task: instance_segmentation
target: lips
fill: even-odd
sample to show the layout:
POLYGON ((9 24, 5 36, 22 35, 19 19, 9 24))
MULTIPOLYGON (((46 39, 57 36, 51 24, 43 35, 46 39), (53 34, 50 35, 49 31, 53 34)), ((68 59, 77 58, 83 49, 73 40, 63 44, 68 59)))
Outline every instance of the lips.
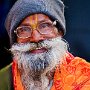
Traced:
POLYGON ((47 51, 47 49, 45 48, 37 48, 35 49, 30 51, 30 52, 35 54, 38 53, 43 53, 47 51))

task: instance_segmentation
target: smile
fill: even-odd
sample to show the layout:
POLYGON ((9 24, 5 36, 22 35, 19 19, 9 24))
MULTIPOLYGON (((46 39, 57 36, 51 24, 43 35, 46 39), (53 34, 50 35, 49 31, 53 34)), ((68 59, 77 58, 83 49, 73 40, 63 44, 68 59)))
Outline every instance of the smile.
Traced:
POLYGON ((49 51, 45 48, 36 48, 30 51, 30 52, 34 54, 39 53, 43 53, 49 51))

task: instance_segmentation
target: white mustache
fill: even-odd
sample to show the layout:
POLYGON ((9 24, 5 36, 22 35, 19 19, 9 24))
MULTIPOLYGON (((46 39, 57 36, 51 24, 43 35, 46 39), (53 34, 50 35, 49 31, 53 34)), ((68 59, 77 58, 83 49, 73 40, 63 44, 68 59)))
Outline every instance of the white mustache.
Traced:
MULTIPOLYGON (((61 42, 60 38, 61 39, 66 42, 65 40, 60 37, 57 37, 57 38, 45 40, 41 42, 35 43, 25 43, 17 44, 17 43, 12 46, 10 50, 12 52, 16 52, 17 51, 21 52, 25 52, 37 49, 44 48, 48 49, 53 48, 59 45, 60 44, 57 44, 61 42), (56 43, 55 44, 55 42, 56 42, 56 43)), ((67 43, 67 45, 68 45, 68 44, 67 43)), ((67 48, 66 47, 66 49, 67 49, 67 48)))

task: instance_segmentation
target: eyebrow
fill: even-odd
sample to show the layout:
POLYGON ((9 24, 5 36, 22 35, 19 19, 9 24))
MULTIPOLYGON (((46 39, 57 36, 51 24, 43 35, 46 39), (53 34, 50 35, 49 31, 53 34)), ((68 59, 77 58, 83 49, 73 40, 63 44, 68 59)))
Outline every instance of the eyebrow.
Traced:
POLYGON ((38 22, 38 23, 49 22, 53 22, 49 20, 43 20, 38 22))
POLYGON ((23 23, 25 24, 21 24, 20 26, 32 26, 28 23, 23 23))
MULTIPOLYGON (((49 20, 41 20, 43 21, 38 21, 38 24, 45 22, 53 22, 49 20)), ((32 26, 28 23, 23 23, 19 26, 32 26)))

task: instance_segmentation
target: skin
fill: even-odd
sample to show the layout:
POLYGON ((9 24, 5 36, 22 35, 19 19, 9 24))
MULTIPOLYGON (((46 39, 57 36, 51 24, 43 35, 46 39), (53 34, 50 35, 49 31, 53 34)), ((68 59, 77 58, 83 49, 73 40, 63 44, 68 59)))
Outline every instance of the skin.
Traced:
POLYGON ((51 35, 41 35, 36 29, 37 24, 44 21, 51 21, 52 22, 49 18, 49 17, 43 14, 35 14, 30 16, 29 16, 24 19, 21 23, 20 26, 27 25, 29 26, 29 24, 32 28, 33 26, 34 31, 33 29, 32 36, 29 38, 25 38, 25 39, 17 37, 17 42, 19 43, 32 42, 38 42, 42 40, 44 40, 50 38, 54 38, 58 36, 59 34, 61 37, 61 33, 58 32, 50 34, 51 35))
MULTIPOLYGON (((43 40, 51 38, 54 38, 58 36, 62 36, 62 33, 58 32, 58 30, 55 30, 57 31, 48 35, 41 35, 36 29, 37 24, 38 24, 44 21, 48 21, 52 22, 49 17, 43 14, 33 14, 35 15, 31 15, 27 17, 21 22, 20 26, 24 26, 27 25, 32 27, 33 29, 33 31, 31 37, 23 39, 24 38, 21 38, 17 37, 17 41, 18 43, 22 43, 31 42, 36 43, 43 40)), ((37 52, 38 52, 38 51, 37 50, 37 52)))
MULTIPOLYGON (((16 59, 18 59, 19 60, 17 57, 18 56, 19 58, 22 58, 22 59, 20 59, 19 63, 17 62, 18 66, 20 65, 20 74, 22 79, 22 78, 23 80, 28 79, 28 80, 26 80, 26 82, 22 81, 22 84, 27 87, 27 86, 30 87, 33 86, 32 89, 33 90, 33 88, 35 88, 35 90, 42 90, 42 89, 38 89, 38 88, 41 88, 44 87, 45 89, 46 87, 51 87, 51 86, 48 86, 50 82, 51 83, 52 80, 53 80, 54 73, 56 68, 53 67, 53 65, 55 66, 54 64, 50 63, 51 64, 50 66, 48 65, 49 64, 49 60, 52 58, 52 55, 54 58, 53 60, 56 60, 56 58, 54 57, 53 53, 51 53, 50 51, 49 52, 47 52, 47 54, 45 53, 45 54, 41 54, 42 56, 39 55, 36 57, 36 59, 35 59, 35 65, 32 64, 32 62, 30 63, 30 59, 32 59, 31 61, 34 60, 34 58, 33 57, 29 59, 29 57, 28 56, 26 61, 26 56, 25 57, 22 57, 25 54, 29 56, 31 54, 32 55, 31 53, 38 55, 36 53, 42 53, 45 52, 46 50, 48 50, 48 47, 46 48, 42 46, 42 47, 39 46, 40 43, 38 42, 43 41, 47 39, 59 37, 58 36, 62 36, 62 33, 58 32, 58 31, 56 27, 54 27, 54 29, 53 29, 54 31, 46 35, 42 35, 37 30, 36 28, 38 24, 42 22, 49 21, 49 22, 52 22, 49 17, 43 14, 36 14, 26 17, 21 23, 19 27, 21 26, 31 26, 33 28, 33 31, 32 31, 31 37, 28 38, 19 38, 19 37, 17 37, 17 43, 27 43, 27 42, 30 42, 31 43, 33 42, 35 44, 37 45, 37 47, 35 47, 35 49, 28 50, 28 52, 18 52, 18 55, 17 55, 17 53, 15 52, 14 56, 15 55, 16 59), (35 65, 37 65, 36 67, 37 67, 37 69, 39 70, 38 72, 35 72, 35 68, 33 69, 32 68, 29 68, 33 66, 34 67, 35 65), (44 63, 41 63, 42 61, 39 61, 40 59, 43 60, 43 59, 40 58, 44 58, 44 63), (44 71, 44 69, 46 69, 46 67, 49 67, 49 69, 47 68, 48 70, 46 70, 44 71), (38 86, 38 83, 41 84, 42 86, 38 86), (42 65, 43 65, 43 71, 42 71, 42 65), (46 55, 49 56, 46 58, 46 55), (25 74, 25 78, 24 78, 24 74, 25 74), (50 56, 48 55, 47 54, 50 54, 50 56), (29 65, 32 65, 29 67, 29 65), (29 67, 28 70, 27 67, 29 67), (33 86, 33 83, 34 83, 34 86, 33 86), (26 84, 24 85, 25 82, 26 84), (30 54, 28 54, 30 52, 30 54), (22 55, 21 53, 23 53, 22 55), (48 59, 47 61, 46 59, 48 59), (47 63, 47 65, 45 65, 47 63), (39 67, 37 67, 39 65, 39 67), (40 70, 38 68, 40 68, 40 70), (29 69, 31 69, 30 71, 29 69), (32 70, 34 70, 34 72, 32 70), (28 79, 28 77, 30 78, 28 79), (44 80, 46 81, 44 82, 44 80), (27 83, 29 83, 28 85, 27 83), (52 68, 51 65, 52 65, 52 68), (49 58, 51 58, 49 59, 49 58), (20 61, 22 61, 20 62, 20 61), (29 64, 28 63, 29 62, 29 64), (24 63, 26 63, 24 64, 24 63), (41 65, 41 64, 43 64, 41 65), (24 67, 26 67, 24 68, 24 67), (44 72, 42 73, 42 72, 44 72), (34 75, 32 76, 32 75, 34 75), (44 76, 42 77, 42 76, 44 76), (32 79, 34 79, 32 80, 32 79), (38 82, 36 83, 36 82, 38 82), (50 53, 51 53, 51 54, 50 53), (21 55, 21 56, 20 56, 21 55), (32 58, 33 58, 33 59, 32 58), (39 59, 38 58, 39 58, 39 59), (25 60, 24 60, 25 59, 25 60), (36 61, 37 60, 37 61, 36 61), (24 63, 23 63, 24 62, 24 63), (36 63, 37 62, 37 63, 36 63), (47 63, 48 62, 48 63, 47 63), (26 64, 27 64, 27 65, 26 64), (51 69, 50 69, 51 68, 51 69), (27 70, 26 70, 27 69, 27 70), (40 72, 40 73, 39 72, 40 72), (23 78, 22 78, 23 77, 23 78), (27 82, 27 83, 26 82, 27 82), (31 85, 30 85, 31 84, 31 85), (29 86, 30 85, 30 86, 29 86)), ((42 44, 44 44, 43 42, 42 44)), ((30 34, 28 33, 28 34, 30 34)), ((49 49, 49 50, 51 50, 49 49)), ((54 49, 54 50, 56 50, 54 49)), ((54 52, 52 51, 52 52, 54 52)), ((25 34, 24 34, 25 35, 25 34)), ((46 43, 47 44, 47 43, 46 43)), ((47 46, 48 46, 48 45, 47 46)), ((19 46, 20 47, 20 46, 19 46)), ((57 62, 58 62, 58 61, 57 62)), ((56 63, 55 63, 56 64, 56 63)), ((46 90, 46 89, 45 90, 46 90)))

